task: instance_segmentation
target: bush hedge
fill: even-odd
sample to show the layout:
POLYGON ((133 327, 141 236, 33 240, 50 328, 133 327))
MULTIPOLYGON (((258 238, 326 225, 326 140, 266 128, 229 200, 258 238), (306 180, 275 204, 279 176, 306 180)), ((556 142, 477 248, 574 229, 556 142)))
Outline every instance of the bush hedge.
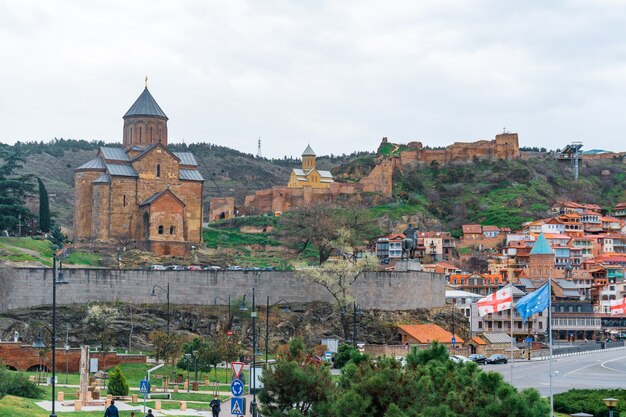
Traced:
POLYGON ((598 389, 594 390, 584 389, 571 389, 573 390, 554 395, 554 410, 566 414, 572 414, 582 412, 590 414, 596 417, 608 417, 609 413, 607 408, 603 401, 604 398, 615 398, 619 400, 618 405, 615 409, 615 417, 626 415, 626 390, 620 389, 598 389))

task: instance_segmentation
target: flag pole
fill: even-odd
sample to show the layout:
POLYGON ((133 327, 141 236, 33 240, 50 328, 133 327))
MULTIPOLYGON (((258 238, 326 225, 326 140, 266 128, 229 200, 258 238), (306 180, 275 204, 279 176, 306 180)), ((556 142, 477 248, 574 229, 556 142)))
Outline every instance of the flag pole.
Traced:
POLYGON ((552 379, 553 377, 553 354, 552 331, 551 292, 551 278, 549 275, 548 283, 549 287, 548 302, 548 320, 549 342, 549 349, 550 353, 549 366, 549 383, 550 405, 550 416, 553 417, 554 415, 554 404, 552 379))
POLYGON ((511 297, 510 320, 510 325, 511 347, 511 354, 510 377, 510 384, 513 385, 513 372, 514 368, 513 364, 514 360, 514 354, 513 347, 514 349, 513 320, 514 309, 513 302, 513 288, 512 284, 509 284, 511 292, 511 297))

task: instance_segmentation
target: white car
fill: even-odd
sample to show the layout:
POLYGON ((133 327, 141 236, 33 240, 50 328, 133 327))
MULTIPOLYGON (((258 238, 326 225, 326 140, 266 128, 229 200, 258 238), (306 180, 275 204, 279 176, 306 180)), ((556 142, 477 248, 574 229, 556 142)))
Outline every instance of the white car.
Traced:
POLYGON ((449 359, 456 363, 468 363, 473 362, 472 360, 467 358, 467 357, 460 355, 451 355, 449 359))

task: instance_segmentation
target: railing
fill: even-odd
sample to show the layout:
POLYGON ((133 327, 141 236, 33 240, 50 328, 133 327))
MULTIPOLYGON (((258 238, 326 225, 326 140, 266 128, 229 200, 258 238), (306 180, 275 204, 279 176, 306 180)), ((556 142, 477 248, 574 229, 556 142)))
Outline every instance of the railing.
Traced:
MULTIPOLYGON (((559 348, 553 348, 553 357, 556 358, 587 354, 604 350, 623 349, 625 345, 623 340, 619 341, 613 342, 595 342, 559 348)), ((544 360, 550 358, 550 354, 549 349, 533 350, 532 353, 532 360, 544 360)))

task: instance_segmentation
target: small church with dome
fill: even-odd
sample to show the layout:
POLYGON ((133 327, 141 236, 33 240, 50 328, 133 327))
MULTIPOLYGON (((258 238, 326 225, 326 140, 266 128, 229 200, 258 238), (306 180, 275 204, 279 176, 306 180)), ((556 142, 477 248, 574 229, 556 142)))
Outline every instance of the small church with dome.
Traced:
POLYGON ((75 186, 73 222, 74 242, 76 246, 97 244, 140 248, 161 255, 187 255, 191 246, 202 242, 202 199, 204 179, 198 170, 198 164, 193 154, 188 152, 174 152, 168 148, 168 118, 149 91, 147 86, 123 117, 123 146, 101 146, 95 158, 75 169, 74 176, 75 186))
POLYGON ((320 170, 316 169, 316 154, 308 144, 302 155, 302 169, 294 168, 292 170, 288 184, 288 188, 303 188, 307 187, 320 189, 329 188, 334 181, 333 177, 330 171, 320 170))

